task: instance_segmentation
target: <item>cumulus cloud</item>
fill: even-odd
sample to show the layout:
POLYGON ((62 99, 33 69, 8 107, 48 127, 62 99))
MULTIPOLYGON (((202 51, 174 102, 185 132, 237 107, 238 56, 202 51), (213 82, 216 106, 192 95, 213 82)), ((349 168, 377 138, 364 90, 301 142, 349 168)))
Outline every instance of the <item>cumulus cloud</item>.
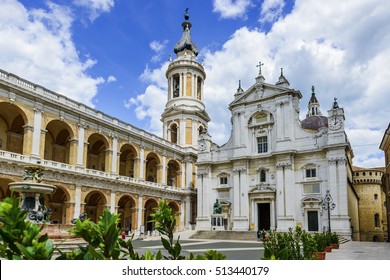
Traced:
POLYGON ((10 0, 1 2, 0 17, 0 48, 5 55, 0 56, 0 65, 5 70, 21 76, 45 87, 92 106, 92 98, 97 94, 97 86, 105 81, 100 77, 94 78, 86 73, 97 61, 91 58, 81 59, 72 40, 71 26, 73 21, 72 12, 67 8, 48 2, 47 9, 36 9, 28 10, 17 1, 10 0))
POLYGON ((148 130, 162 137, 162 130, 161 115, 164 110, 167 99, 167 83, 165 73, 168 67, 168 61, 161 66, 161 68, 151 69, 147 66, 140 78, 144 82, 149 84, 146 89, 145 92, 140 94, 135 97, 125 101, 124 106, 128 109, 134 108, 137 118, 141 120, 148 119, 148 130))
MULTIPOLYGON (((332 107, 333 97, 337 97, 339 105, 344 108, 346 117, 346 129, 355 154, 355 165, 366 167, 384 165, 383 154, 378 148, 390 118, 390 114, 387 107, 388 96, 387 92, 390 69, 385 66, 390 64, 390 33, 386 31, 390 29, 390 2, 381 2, 368 0, 352 1, 341 1, 331 0, 324 2, 313 0, 297 1, 291 13, 276 21, 267 34, 256 28, 243 27, 235 31, 219 50, 202 49, 207 77, 205 84, 205 104, 212 121, 209 125, 209 130, 215 142, 220 145, 228 140, 231 130, 229 104, 233 99, 240 79, 244 90, 254 84, 257 73, 256 63, 261 60, 264 64, 262 72, 268 83, 275 83, 280 75, 280 68, 284 67, 284 73, 293 88, 301 91, 303 95, 300 106, 303 118, 306 113, 312 85, 316 87, 316 95, 321 105, 323 115, 327 115, 327 110, 332 107)), ((245 14, 229 12, 228 7, 246 3, 248 8, 249 1, 214 1, 214 11, 220 12, 222 17, 245 14)), ((156 78, 148 81, 162 89, 161 82, 166 83, 162 68, 152 70, 147 69, 143 75, 156 78)), ((265 1, 262 7, 265 14, 278 9, 283 5, 282 1, 265 1)), ((137 99, 143 106, 141 112, 151 117, 147 111, 148 105, 145 100, 137 99)), ((160 92, 162 103, 166 100, 165 96, 160 92)), ((158 113, 158 119, 150 122, 156 124, 160 117, 158 113)))
POLYGON ((246 14, 247 10, 251 5, 251 0, 214 0, 213 5, 213 12, 219 13, 221 17, 222 18, 227 19, 232 18, 230 19, 241 18, 246 18, 246 14))
POLYGON ((284 6, 285 6, 285 1, 283 0, 264 0, 261 6, 260 21, 262 23, 270 22, 274 22, 278 20, 282 15, 284 6))
POLYGON ((162 42, 158 41, 154 40, 156 41, 152 41, 149 45, 151 49, 155 52, 155 54, 150 61, 155 62, 161 61, 161 57, 167 45, 168 41, 169 40, 165 40, 162 42))
POLYGON ((115 2, 114 0, 74 0, 73 3, 74 5, 79 6, 84 8, 88 11, 89 15, 89 18, 91 22, 93 21, 103 13, 109 12, 114 6, 115 2))

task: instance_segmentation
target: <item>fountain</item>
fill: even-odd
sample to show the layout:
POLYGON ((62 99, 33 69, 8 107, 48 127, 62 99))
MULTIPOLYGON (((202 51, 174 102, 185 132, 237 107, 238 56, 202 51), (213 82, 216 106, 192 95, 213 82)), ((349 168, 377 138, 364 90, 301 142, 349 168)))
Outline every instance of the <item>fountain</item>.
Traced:
POLYGON ((11 191, 20 193, 21 201, 21 209, 28 211, 27 219, 33 222, 39 223, 43 223, 49 219, 52 210, 46 207, 44 201, 44 194, 52 194, 56 192, 56 187, 52 185, 41 183, 44 168, 40 166, 25 166, 24 170, 25 174, 22 182, 17 182, 9 183, 9 187, 11 191))

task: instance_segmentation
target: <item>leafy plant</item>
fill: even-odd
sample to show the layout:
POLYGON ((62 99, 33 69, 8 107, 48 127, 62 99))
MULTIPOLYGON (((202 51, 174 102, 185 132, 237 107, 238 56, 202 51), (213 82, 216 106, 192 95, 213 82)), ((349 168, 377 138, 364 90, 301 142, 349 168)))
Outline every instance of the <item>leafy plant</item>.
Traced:
POLYGON ((19 199, 14 196, 6 198, 0 202, 0 256, 5 259, 44 260, 50 260, 55 249, 53 242, 49 239, 47 234, 41 234, 44 225, 39 225, 26 220, 27 215, 27 211, 23 210, 19 207, 19 199))
POLYGON ((327 245, 327 239, 325 234, 323 233, 315 233, 314 235, 314 239, 316 243, 317 247, 317 252, 323 252, 325 249, 327 245))
POLYGON ((339 244, 339 240, 338 236, 334 231, 332 234, 331 232, 330 239, 331 244, 339 244))
POLYGON ((175 243, 174 240, 174 232, 176 225, 176 219, 172 214, 172 210, 169 206, 165 200, 160 200, 158 206, 156 209, 155 213, 150 215, 155 219, 150 222, 156 222, 156 230, 163 235, 167 236, 168 238, 161 237, 161 241, 164 247, 168 252, 170 256, 164 256, 165 259, 180 260, 186 258, 180 255, 181 253, 181 246, 179 242, 179 237, 175 243))

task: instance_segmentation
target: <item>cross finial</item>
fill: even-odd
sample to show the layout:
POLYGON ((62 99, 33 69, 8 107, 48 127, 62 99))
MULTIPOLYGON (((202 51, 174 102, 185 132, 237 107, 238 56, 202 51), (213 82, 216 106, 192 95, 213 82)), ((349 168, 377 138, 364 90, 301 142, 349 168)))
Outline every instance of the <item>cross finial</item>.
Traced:
POLYGON ((262 75, 261 70, 261 66, 262 66, 265 64, 260 61, 258 65, 255 66, 258 67, 259 67, 259 76, 262 75))
POLYGON ((186 8, 185 11, 185 16, 184 16, 186 21, 188 21, 189 17, 188 12, 189 8, 186 8))
POLYGON ((312 94, 316 93, 315 92, 315 88, 313 84, 311 90, 312 88, 312 94))

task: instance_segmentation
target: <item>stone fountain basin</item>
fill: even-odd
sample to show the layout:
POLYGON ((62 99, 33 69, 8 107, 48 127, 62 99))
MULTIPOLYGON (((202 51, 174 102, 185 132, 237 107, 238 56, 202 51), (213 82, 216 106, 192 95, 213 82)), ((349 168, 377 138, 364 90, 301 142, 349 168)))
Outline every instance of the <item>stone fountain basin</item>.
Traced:
POLYGON ((9 183, 9 187, 11 191, 22 193, 36 193, 47 194, 51 194, 55 192, 57 188, 55 186, 47 184, 31 182, 15 182, 13 183, 9 183))

